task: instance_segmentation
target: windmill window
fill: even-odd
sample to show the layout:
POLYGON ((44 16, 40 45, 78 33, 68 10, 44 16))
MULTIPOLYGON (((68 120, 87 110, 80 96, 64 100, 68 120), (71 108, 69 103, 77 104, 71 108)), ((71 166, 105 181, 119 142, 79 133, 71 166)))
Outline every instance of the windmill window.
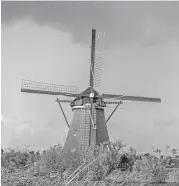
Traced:
POLYGON ((88 97, 84 97, 83 100, 83 104, 89 103, 89 98, 88 97))

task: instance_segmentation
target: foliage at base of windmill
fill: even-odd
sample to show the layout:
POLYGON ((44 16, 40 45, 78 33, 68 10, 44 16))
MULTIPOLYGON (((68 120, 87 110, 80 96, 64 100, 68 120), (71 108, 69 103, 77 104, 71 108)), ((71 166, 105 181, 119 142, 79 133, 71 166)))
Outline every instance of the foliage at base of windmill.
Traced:
POLYGON ((1 166, 6 167, 12 166, 11 167, 11 168, 16 167, 18 168, 30 165, 31 163, 35 163, 34 162, 39 160, 39 156, 38 151, 35 155, 34 152, 29 151, 25 151, 25 152, 18 150, 20 149, 7 148, 9 149, 5 149, 7 150, 2 152, 4 153, 1 154, 1 166))
POLYGON ((105 156, 101 153, 99 148, 93 149, 96 151, 94 155, 90 149, 88 153, 79 155, 81 156, 74 155, 68 165, 64 165, 63 159, 62 146, 58 145, 50 148, 46 150, 42 153, 28 152, 21 152, 17 150, 9 149, 9 151, 4 151, 2 154, 2 182, 6 185, 11 185, 11 183, 18 185, 51 185, 55 184, 62 185, 74 172, 80 165, 84 164, 85 169, 76 177, 74 181, 91 181, 95 182, 98 181, 102 183, 102 181, 114 182, 119 183, 125 182, 127 185, 131 185, 133 183, 146 182, 173 182, 179 183, 179 169, 167 169, 167 162, 165 158, 157 158, 151 155, 147 156, 143 156, 140 160, 131 150, 125 154, 128 158, 132 168, 126 171, 121 171, 119 167, 120 162, 122 153, 121 149, 123 146, 120 141, 116 141, 113 143, 112 141, 112 151, 105 156), (13 157, 16 161, 16 163, 11 161, 13 157), (21 161, 26 162, 22 165, 21 161), (86 166, 93 162, 90 166, 86 166))
POLYGON ((158 182, 160 183, 165 182, 166 179, 168 174, 167 170, 161 161, 161 160, 155 157, 151 156, 147 157, 143 157, 142 160, 137 160, 134 165, 133 168, 133 173, 136 174, 135 177, 135 179, 143 180, 147 180, 151 182, 158 182), (138 174, 139 173, 141 174, 138 174))

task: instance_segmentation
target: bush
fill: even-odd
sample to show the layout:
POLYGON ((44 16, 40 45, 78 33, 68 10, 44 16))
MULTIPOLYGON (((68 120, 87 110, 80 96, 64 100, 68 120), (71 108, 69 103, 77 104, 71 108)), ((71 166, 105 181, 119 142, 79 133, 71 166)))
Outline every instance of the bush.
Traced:
MULTIPOLYGON (((46 185, 51 185, 51 179, 57 179, 53 182, 60 184, 66 180, 78 167, 84 163, 86 164, 85 169, 77 176, 75 180, 78 181, 84 180, 91 181, 98 181, 111 180, 112 175, 116 179, 122 179, 117 176, 124 174, 124 176, 121 181, 128 183, 137 181, 141 182, 145 181, 156 182, 160 183, 168 181, 173 182, 179 182, 179 171, 175 170, 169 171, 165 168, 171 163, 172 159, 170 158, 157 158, 148 154, 145 156, 136 156, 135 150, 132 148, 130 148, 129 152, 125 153, 128 159, 128 164, 134 169, 121 173, 119 167, 119 163, 122 155, 121 150, 124 146, 120 140, 116 140, 111 142, 111 151, 104 155, 104 154, 99 147, 89 149, 88 152, 80 154, 75 154, 73 153, 66 156, 63 152, 62 146, 59 144, 46 150, 41 153, 28 150, 22 152, 21 150, 15 149, 10 148, 3 151, 1 149, 1 159, 3 171, 6 170, 16 170, 10 172, 18 172, 23 167, 27 167, 27 172, 32 172, 34 177, 41 175, 45 175, 40 182, 43 186, 45 182, 45 177, 48 184, 46 185), (65 164, 65 158, 69 163, 65 164), (16 168, 12 168, 11 162, 13 162, 13 166, 16 168)), ((20 173, 18 184, 22 182, 20 173)), ((2 178, 5 179, 4 172, 2 178)), ((11 173, 9 173, 11 178, 13 177, 11 173)), ((24 173, 26 171, 21 171, 24 173)), ((9 183, 8 181, 5 183, 9 183)), ((37 183, 33 183, 33 185, 37 183)))
POLYGON ((14 162, 15 163, 17 167, 22 166, 28 165, 27 164, 29 156, 29 154, 25 152, 21 152, 17 150, 13 149, 8 149, 7 151, 3 153, 1 158, 2 162, 2 166, 4 167, 8 167, 8 166, 10 162, 14 162))
POLYGON ((143 159, 141 160, 136 160, 136 162, 134 164, 133 171, 135 171, 139 173, 142 180, 154 181, 155 182, 161 183, 165 182, 165 181, 167 177, 167 171, 165 166, 163 165, 161 160, 153 156, 148 156, 150 157, 143 157, 143 159))

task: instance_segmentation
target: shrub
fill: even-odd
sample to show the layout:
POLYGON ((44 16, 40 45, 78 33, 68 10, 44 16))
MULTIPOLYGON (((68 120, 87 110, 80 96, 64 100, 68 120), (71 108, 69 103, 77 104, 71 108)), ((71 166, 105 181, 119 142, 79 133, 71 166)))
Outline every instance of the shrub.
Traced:
POLYGON ((47 173, 48 172, 52 172, 56 171, 63 172, 65 169, 63 162, 62 149, 62 148, 59 144, 58 146, 52 147, 49 149, 45 151, 42 152, 44 153, 39 156, 39 161, 43 167, 45 172, 47 173))
POLYGON ((165 181, 167 177, 167 171, 164 165, 163 165, 161 160, 153 156, 148 156, 150 157, 143 157, 143 159, 141 160, 136 160, 136 162, 134 164, 133 171, 135 171, 139 173, 142 180, 145 180, 152 181, 160 183, 165 182, 165 181))

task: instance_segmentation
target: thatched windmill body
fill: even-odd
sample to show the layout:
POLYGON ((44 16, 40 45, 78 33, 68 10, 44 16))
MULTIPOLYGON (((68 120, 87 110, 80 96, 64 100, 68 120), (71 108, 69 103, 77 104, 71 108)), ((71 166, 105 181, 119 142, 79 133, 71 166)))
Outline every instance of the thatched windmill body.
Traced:
POLYGON ((57 98, 56 100, 59 104, 69 129, 68 133, 64 147, 64 151, 67 153, 75 152, 78 153, 82 151, 87 151, 91 147, 98 145, 100 145, 103 147, 110 147, 109 137, 106 124, 123 100, 135 101, 154 102, 161 102, 161 99, 157 98, 143 97, 131 96, 108 94, 104 94, 100 95, 94 88, 95 76, 95 70, 97 67, 97 63, 95 62, 96 34, 96 30, 93 29, 92 32, 91 55, 90 76, 90 83, 88 88, 81 93, 77 87, 61 86, 39 82, 24 80, 22 82, 21 92, 31 93, 52 95, 72 97, 74 100, 62 100, 57 98), (71 124, 69 124, 62 108, 61 102, 65 102, 69 103, 74 113, 73 119, 71 124), (115 108, 106 121, 105 116, 104 109, 108 104, 116 104, 115 108))

